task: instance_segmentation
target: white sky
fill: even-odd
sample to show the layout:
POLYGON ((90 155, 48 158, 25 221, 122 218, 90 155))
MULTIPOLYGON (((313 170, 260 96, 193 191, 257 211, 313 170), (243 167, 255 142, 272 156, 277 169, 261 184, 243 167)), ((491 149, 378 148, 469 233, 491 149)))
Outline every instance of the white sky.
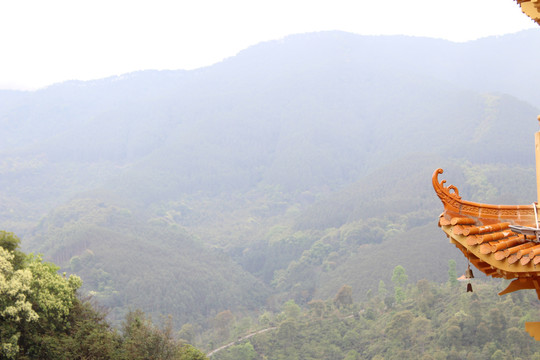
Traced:
POLYGON ((441 38, 460 42, 488 36, 512 33, 528 28, 538 27, 524 14, 513 0, 273 0, 145 0, 0 0, 0 88, 32 89, 71 79, 86 80, 106 77, 144 69, 192 69, 213 64, 259 42, 281 38, 290 34, 327 30, 341 30, 364 35, 385 34, 400 34, 441 38))

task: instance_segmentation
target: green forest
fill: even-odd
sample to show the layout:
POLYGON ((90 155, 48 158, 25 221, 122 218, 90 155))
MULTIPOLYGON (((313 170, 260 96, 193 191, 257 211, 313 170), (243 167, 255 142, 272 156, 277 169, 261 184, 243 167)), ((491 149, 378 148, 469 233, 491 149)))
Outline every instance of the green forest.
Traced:
POLYGON ((9 359, 138 359, 203 360, 207 358, 203 353, 190 345, 176 339, 170 321, 164 323, 162 328, 156 327, 142 311, 136 310, 128 313, 122 323, 120 330, 112 328, 106 320, 106 312, 89 299, 78 293, 82 279, 74 275, 58 274, 59 268, 51 263, 43 261, 41 257, 23 253, 19 248, 20 240, 12 233, 0 231, 0 359, 9 359))
POLYGON ((7 358, 107 358, 316 359, 536 359, 538 346, 524 331, 524 322, 539 320, 537 298, 529 292, 497 297, 504 283, 478 274, 472 295, 455 279, 468 265, 436 224, 443 208, 430 183, 434 169, 444 168, 443 178, 459 188, 460 196, 471 201, 499 204, 530 204, 535 201, 534 132, 538 130, 538 101, 540 69, 515 67, 515 58, 538 58, 539 47, 528 46, 540 38, 536 31, 460 43, 398 36, 364 36, 332 31, 290 37, 253 46, 213 66, 190 71, 146 71, 94 81, 70 81, 35 91, 0 91, 0 227, 3 231, 1 281, 6 287, 0 326, 3 356, 7 358), (50 287, 47 299, 38 296, 44 286, 50 287))
POLYGON ((174 331, 171 318, 163 319, 161 327, 156 326, 148 316, 139 310, 129 311, 118 328, 110 326, 103 309, 92 300, 79 294, 81 279, 74 275, 58 274, 58 267, 35 256, 20 252, 20 240, 12 233, 0 232, 0 285, 2 308, 0 315, 0 359, 162 359, 195 360, 212 359, 223 360, 296 359, 376 360, 409 359, 459 360, 540 359, 540 345, 524 331, 524 323, 540 318, 538 300, 534 291, 520 292, 500 297, 495 295, 508 285, 504 280, 491 281, 473 280, 473 292, 466 292, 465 285, 457 280, 456 261, 448 261, 447 282, 435 283, 424 279, 411 284, 405 267, 399 265, 394 268, 390 279, 380 280, 376 291, 368 290, 364 301, 354 301, 352 286, 343 285, 331 299, 313 299, 301 307, 292 298, 281 305, 278 311, 265 311, 257 315, 236 314, 228 310, 218 313, 212 321, 212 326, 200 332, 193 324, 184 324, 179 331, 174 331), (206 349, 207 355, 188 343, 198 343, 206 349))
POLYGON ((538 300, 534 292, 520 292, 502 297, 495 296, 506 285, 501 281, 473 282, 473 292, 466 292, 466 284, 456 281, 455 262, 450 261, 448 268, 449 280, 444 283, 434 283, 426 280, 410 283, 405 269, 398 265, 393 271, 391 278, 380 282, 378 291, 369 291, 364 301, 359 302, 353 301, 351 286, 343 285, 333 298, 326 300, 312 299, 305 307, 301 307, 291 300, 284 303, 280 312, 263 314, 257 318, 230 318, 232 330, 222 331, 219 326, 220 322, 216 319, 217 333, 224 337, 228 336, 229 346, 212 354, 212 359, 231 360, 282 359, 390 360, 395 359, 450 360, 465 359, 469 360, 540 359, 540 345, 524 331, 524 322, 539 318, 538 300), (235 341, 235 336, 256 332, 261 329, 269 329, 246 339, 241 338, 235 341))

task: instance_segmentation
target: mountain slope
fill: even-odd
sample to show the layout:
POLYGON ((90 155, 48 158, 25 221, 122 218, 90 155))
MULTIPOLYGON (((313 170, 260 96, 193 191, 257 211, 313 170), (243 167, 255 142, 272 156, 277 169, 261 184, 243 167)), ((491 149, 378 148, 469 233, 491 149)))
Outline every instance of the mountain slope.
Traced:
POLYGON ((173 313, 180 322, 201 320, 223 310, 252 311, 283 296, 307 301, 314 296, 331 296, 343 282, 353 283, 360 293, 378 282, 361 279, 377 264, 385 274, 398 263, 410 268, 412 279, 432 275, 436 281, 446 274, 445 244, 429 238, 438 232, 432 225, 441 209, 429 185, 434 168, 443 167, 459 180, 455 184, 478 201, 530 201, 528 177, 534 177, 532 142, 538 110, 524 94, 539 90, 533 80, 538 69, 515 68, 513 56, 534 56, 535 31, 461 44, 438 40, 406 37, 368 37, 338 32, 299 35, 258 45, 211 67, 190 71, 145 71, 102 80, 58 84, 36 92, 0 92, 0 130, 6 140, 0 143, 0 225, 25 237, 24 247, 44 254, 67 269, 82 274, 87 288, 119 314, 131 304, 153 313, 173 313), (427 258, 425 269, 411 267, 427 258), (390 253, 393 261, 381 261, 390 253), (438 256, 426 257, 425 251, 438 256))

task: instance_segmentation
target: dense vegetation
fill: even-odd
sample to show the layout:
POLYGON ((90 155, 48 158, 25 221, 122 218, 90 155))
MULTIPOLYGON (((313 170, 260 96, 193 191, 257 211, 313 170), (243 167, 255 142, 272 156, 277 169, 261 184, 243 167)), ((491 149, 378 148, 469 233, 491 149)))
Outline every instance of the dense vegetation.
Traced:
POLYGON ((140 359, 201 360, 206 359, 205 355, 196 349, 175 339, 170 321, 163 329, 156 328, 142 311, 129 312, 124 321, 121 332, 112 329, 105 319, 105 315, 96 309, 89 300, 81 300, 76 293, 82 282, 77 276, 71 275, 67 278, 58 274, 58 267, 51 263, 43 262, 41 258, 25 254, 19 250, 20 240, 11 233, 0 231, 0 359, 140 359))
POLYGON ((502 297, 495 296, 506 285, 499 281, 473 283, 474 293, 465 293, 465 284, 456 282, 455 269, 450 271, 452 281, 442 284, 421 280, 413 284, 408 284, 405 269, 397 265, 390 281, 381 282, 377 291, 369 291, 366 301, 354 302, 351 296, 351 288, 345 284, 330 300, 311 300, 303 309, 292 300, 285 302, 280 313, 264 313, 257 319, 238 319, 232 328, 231 335, 237 335, 239 330, 245 332, 241 335, 263 329, 269 329, 247 339, 234 342, 234 336, 229 336, 230 346, 214 353, 211 359, 218 360, 298 359, 313 360, 317 359, 338 360, 418 360, 466 360, 540 359, 540 345, 524 331, 524 322, 540 317, 535 291, 516 293, 502 297))

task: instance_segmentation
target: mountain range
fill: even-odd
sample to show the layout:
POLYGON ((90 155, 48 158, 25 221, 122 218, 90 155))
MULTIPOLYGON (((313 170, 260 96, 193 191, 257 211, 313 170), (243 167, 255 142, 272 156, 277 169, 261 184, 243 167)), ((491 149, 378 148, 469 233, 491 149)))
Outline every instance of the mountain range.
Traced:
POLYGON ((435 224, 442 207, 431 188, 431 175, 438 166, 446 169, 445 174, 470 201, 531 203, 535 198, 533 135, 540 106, 540 70, 531 65, 539 56, 540 33, 532 30, 463 43, 402 36, 364 36, 341 32, 301 34, 253 46, 215 65, 191 71, 142 71, 94 81, 69 81, 31 92, 0 91, 0 228, 18 233, 26 250, 44 253, 44 257, 83 277, 85 291, 110 308, 113 319, 134 306, 153 314, 172 314, 178 325, 188 322, 203 323, 225 309, 240 313, 275 307, 292 297, 302 305, 315 298, 330 298, 345 284, 351 285, 358 298, 390 276, 395 265, 404 265, 411 281, 422 279, 445 281, 449 259, 464 263, 435 224))

